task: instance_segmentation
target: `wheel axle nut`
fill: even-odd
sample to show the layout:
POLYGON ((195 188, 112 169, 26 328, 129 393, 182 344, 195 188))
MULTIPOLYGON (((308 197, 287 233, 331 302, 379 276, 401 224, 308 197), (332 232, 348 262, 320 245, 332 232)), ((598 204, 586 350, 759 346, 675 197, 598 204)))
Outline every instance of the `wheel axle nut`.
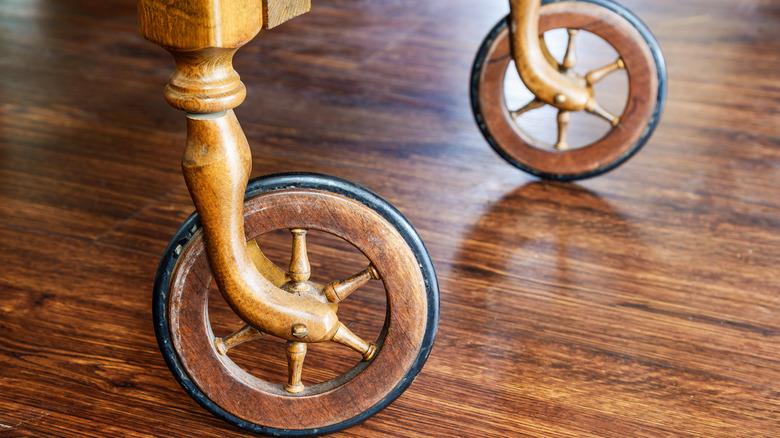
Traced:
POLYGON ((309 330, 308 329, 304 324, 299 323, 292 325, 292 329, 291 331, 293 336, 300 339, 305 337, 309 334, 309 330))

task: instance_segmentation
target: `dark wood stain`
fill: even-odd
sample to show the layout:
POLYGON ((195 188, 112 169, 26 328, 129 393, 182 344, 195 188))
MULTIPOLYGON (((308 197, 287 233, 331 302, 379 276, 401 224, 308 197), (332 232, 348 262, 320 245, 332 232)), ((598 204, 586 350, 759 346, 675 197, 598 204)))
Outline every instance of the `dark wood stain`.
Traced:
MULTIPOLYGON (((654 30, 670 69, 668 103, 655 135, 638 155, 609 174, 577 184, 539 182, 508 165, 487 146, 472 118, 467 87, 471 62, 484 35, 509 10, 504 1, 437 0, 432 2, 316 0, 310 13, 265 32, 236 54, 236 65, 249 94, 236 112, 253 149, 253 176, 282 171, 312 171, 336 175, 364 185, 393 203, 418 229, 436 265, 442 296, 439 335, 427 365, 410 389, 386 410, 337 436, 611 436, 772 437, 780 428, 780 93, 777 72, 780 67, 780 11, 773 1, 622 1, 654 30)), ((193 208, 179 169, 185 138, 185 118, 163 100, 162 89, 173 68, 168 54, 139 37, 135 2, 5 0, 0 5, 0 357, 0 436, 102 437, 107 436, 245 436, 243 432, 210 416, 185 394, 171 376, 157 348, 151 321, 151 289, 158 261, 170 237, 193 208)))

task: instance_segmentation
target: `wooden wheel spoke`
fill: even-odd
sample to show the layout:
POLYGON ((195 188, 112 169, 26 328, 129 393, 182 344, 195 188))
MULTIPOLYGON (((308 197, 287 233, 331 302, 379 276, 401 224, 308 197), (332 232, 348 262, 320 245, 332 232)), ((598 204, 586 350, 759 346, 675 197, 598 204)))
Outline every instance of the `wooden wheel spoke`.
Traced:
POLYGON ((304 229, 291 229, 293 240, 291 257, 289 269, 289 274, 290 280, 294 283, 293 290, 303 288, 308 289, 308 285, 306 285, 311 273, 310 264, 308 258, 306 244, 306 235, 307 231, 304 229))
POLYGON ((568 150, 569 146, 567 142, 568 126, 571 119, 571 115, 570 111, 559 110, 557 117, 558 132, 556 146, 555 144, 555 149, 560 150, 568 150))
POLYGON ((587 104, 585 110, 602 118, 610 123, 613 127, 617 126, 620 122, 620 117, 613 114, 600 105, 596 100, 592 98, 587 104))
POLYGON ((516 110, 510 112, 512 119, 516 121, 519 116, 526 112, 543 107, 546 103, 536 97, 534 99, 522 107, 516 110))
POLYGON ((367 268, 362 271, 344 279, 332 282, 325 286, 323 292, 330 303, 337 303, 345 299, 352 293, 372 279, 381 279, 380 275, 374 266, 370 264, 367 268))
POLYGON ((614 72, 621 69, 625 69, 625 64, 622 58, 618 58, 617 60, 609 64, 593 70, 589 72, 585 75, 585 80, 588 85, 593 85, 597 83, 602 80, 609 75, 614 72))
POLYGON ((217 350, 220 354, 225 355, 231 349, 241 344, 264 337, 266 334, 261 332, 250 325, 246 325, 230 335, 220 338, 215 338, 214 342, 217 350))
POLYGON ((358 352, 363 356, 363 360, 370 360, 375 356, 377 349, 376 343, 368 342, 359 337, 349 330, 343 323, 339 323, 339 326, 332 340, 338 343, 346 346, 358 352))
POLYGON ((255 239, 247 242, 247 247, 250 258, 258 271, 268 280, 277 287, 279 287, 291 280, 290 279, 289 275, 265 256, 255 239))
POLYGON ((568 35, 568 40, 567 47, 562 64, 561 65, 564 70, 568 70, 573 69, 576 65, 577 61, 576 52, 577 51, 576 44, 576 37, 580 31, 577 29, 567 29, 568 35))
POLYGON ((307 344, 303 342, 288 341, 286 344, 286 354, 288 361, 288 382, 284 386, 285 391, 294 394, 302 392, 304 388, 302 381, 302 372, 304 360, 307 352, 307 344))

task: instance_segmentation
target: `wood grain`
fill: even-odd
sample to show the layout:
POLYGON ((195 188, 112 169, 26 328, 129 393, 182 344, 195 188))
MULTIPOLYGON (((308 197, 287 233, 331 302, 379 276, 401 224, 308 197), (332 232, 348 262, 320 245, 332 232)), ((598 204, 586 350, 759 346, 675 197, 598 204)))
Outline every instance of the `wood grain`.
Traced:
MULTIPOLYGON (((239 52, 234 63, 249 91, 238 113, 253 151, 253 175, 294 170, 330 173, 364 184, 396 205, 421 233, 436 266, 442 293, 441 324, 432 355, 414 385, 389 408, 337 437, 588 436, 774 437, 780 425, 780 231, 780 128, 779 124, 780 14, 775 1, 621 1, 649 25, 663 48, 669 66, 669 100, 656 134, 639 154, 614 172, 579 184, 540 183, 506 164, 487 146, 472 119, 467 92, 470 65, 483 36, 509 10, 505 1, 438 0, 429 2, 317 0, 310 12, 262 35, 239 52)), ((0 4, 0 351, 0 436, 67 437, 248 436, 205 412, 176 384, 159 354, 152 328, 150 298, 155 269, 169 238, 193 208, 179 168, 186 130, 181 113, 167 106, 160 93, 171 72, 170 55, 138 37, 136 1, 63 0, 56 2, 5 1, 0 4)), ((284 382, 283 352, 278 361, 284 382)))
POLYGON ((263 25, 264 1, 256 0, 197 0, 174 2, 159 0, 138 0, 139 26, 141 34, 151 41, 165 48, 181 51, 187 50, 191 51, 219 47, 238 47, 252 38, 258 33, 263 25))
POLYGON ((263 19, 265 28, 270 29, 279 25, 291 19, 309 11, 311 7, 311 0, 264 0, 262 3, 263 19))

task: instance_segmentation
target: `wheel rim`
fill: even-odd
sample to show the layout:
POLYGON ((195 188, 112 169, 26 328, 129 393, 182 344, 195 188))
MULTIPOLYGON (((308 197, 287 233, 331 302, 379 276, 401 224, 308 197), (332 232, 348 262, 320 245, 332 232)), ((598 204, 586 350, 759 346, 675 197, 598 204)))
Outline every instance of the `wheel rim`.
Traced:
MULTIPOLYGON (((233 363, 227 355, 221 355, 216 351, 207 312, 210 273, 200 232, 196 231, 180 249, 164 313, 169 324, 170 351, 175 352, 175 357, 166 359, 177 378, 192 396, 216 415, 242 427, 262 433, 277 433, 282 430, 284 435, 302 435, 337 430, 360 421, 388 404, 406 388, 427 357, 437 326, 430 316, 438 317, 438 297, 435 290, 435 275, 420 266, 431 263, 418 263, 419 249, 410 247, 406 230, 362 203, 341 194, 311 189, 289 188, 264 193, 248 198, 245 204, 245 229, 250 238, 276 229, 303 228, 325 231, 351 243, 363 252, 380 273, 387 292, 387 317, 378 341, 379 351, 371 361, 360 362, 346 373, 334 379, 307 387, 306 391, 297 395, 286 393, 280 386, 257 379, 233 363), (354 211, 361 222, 356 228, 333 211, 354 211), (307 209, 301 214, 290 215, 283 212, 297 212, 302 205, 307 209), (382 245, 375 244, 376 236, 386 236, 382 245), (186 328, 187 336, 182 336, 182 327, 186 328), (188 379, 195 388, 187 388, 188 379)), ((158 338, 166 336, 158 321, 158 338)))
POLYGON ((626 160, 644 144, 654 127, 662 105, 662 91, 659 87, 663 75, 651 47, 652 42, 629 21, 607 6, 612 6, 581 1, 549 3, 540 8, 539 34, 555 29, 582 29, 594 34, 612 46, 618 53, 624 64, 629 83, 628 98, 619 124, 603 137, 581 148, 566 150, 555 150, 541 143, 522 130, 513 119, 504 96, 504 80, 512 58, 507 21, 500 23, 489 36, 479 54, 475 66, 472 100, 479 125, 492 147, 505 159, 519 168, 542 177, 557 179, 577 179, 596 175, 612 168, 626 160))

